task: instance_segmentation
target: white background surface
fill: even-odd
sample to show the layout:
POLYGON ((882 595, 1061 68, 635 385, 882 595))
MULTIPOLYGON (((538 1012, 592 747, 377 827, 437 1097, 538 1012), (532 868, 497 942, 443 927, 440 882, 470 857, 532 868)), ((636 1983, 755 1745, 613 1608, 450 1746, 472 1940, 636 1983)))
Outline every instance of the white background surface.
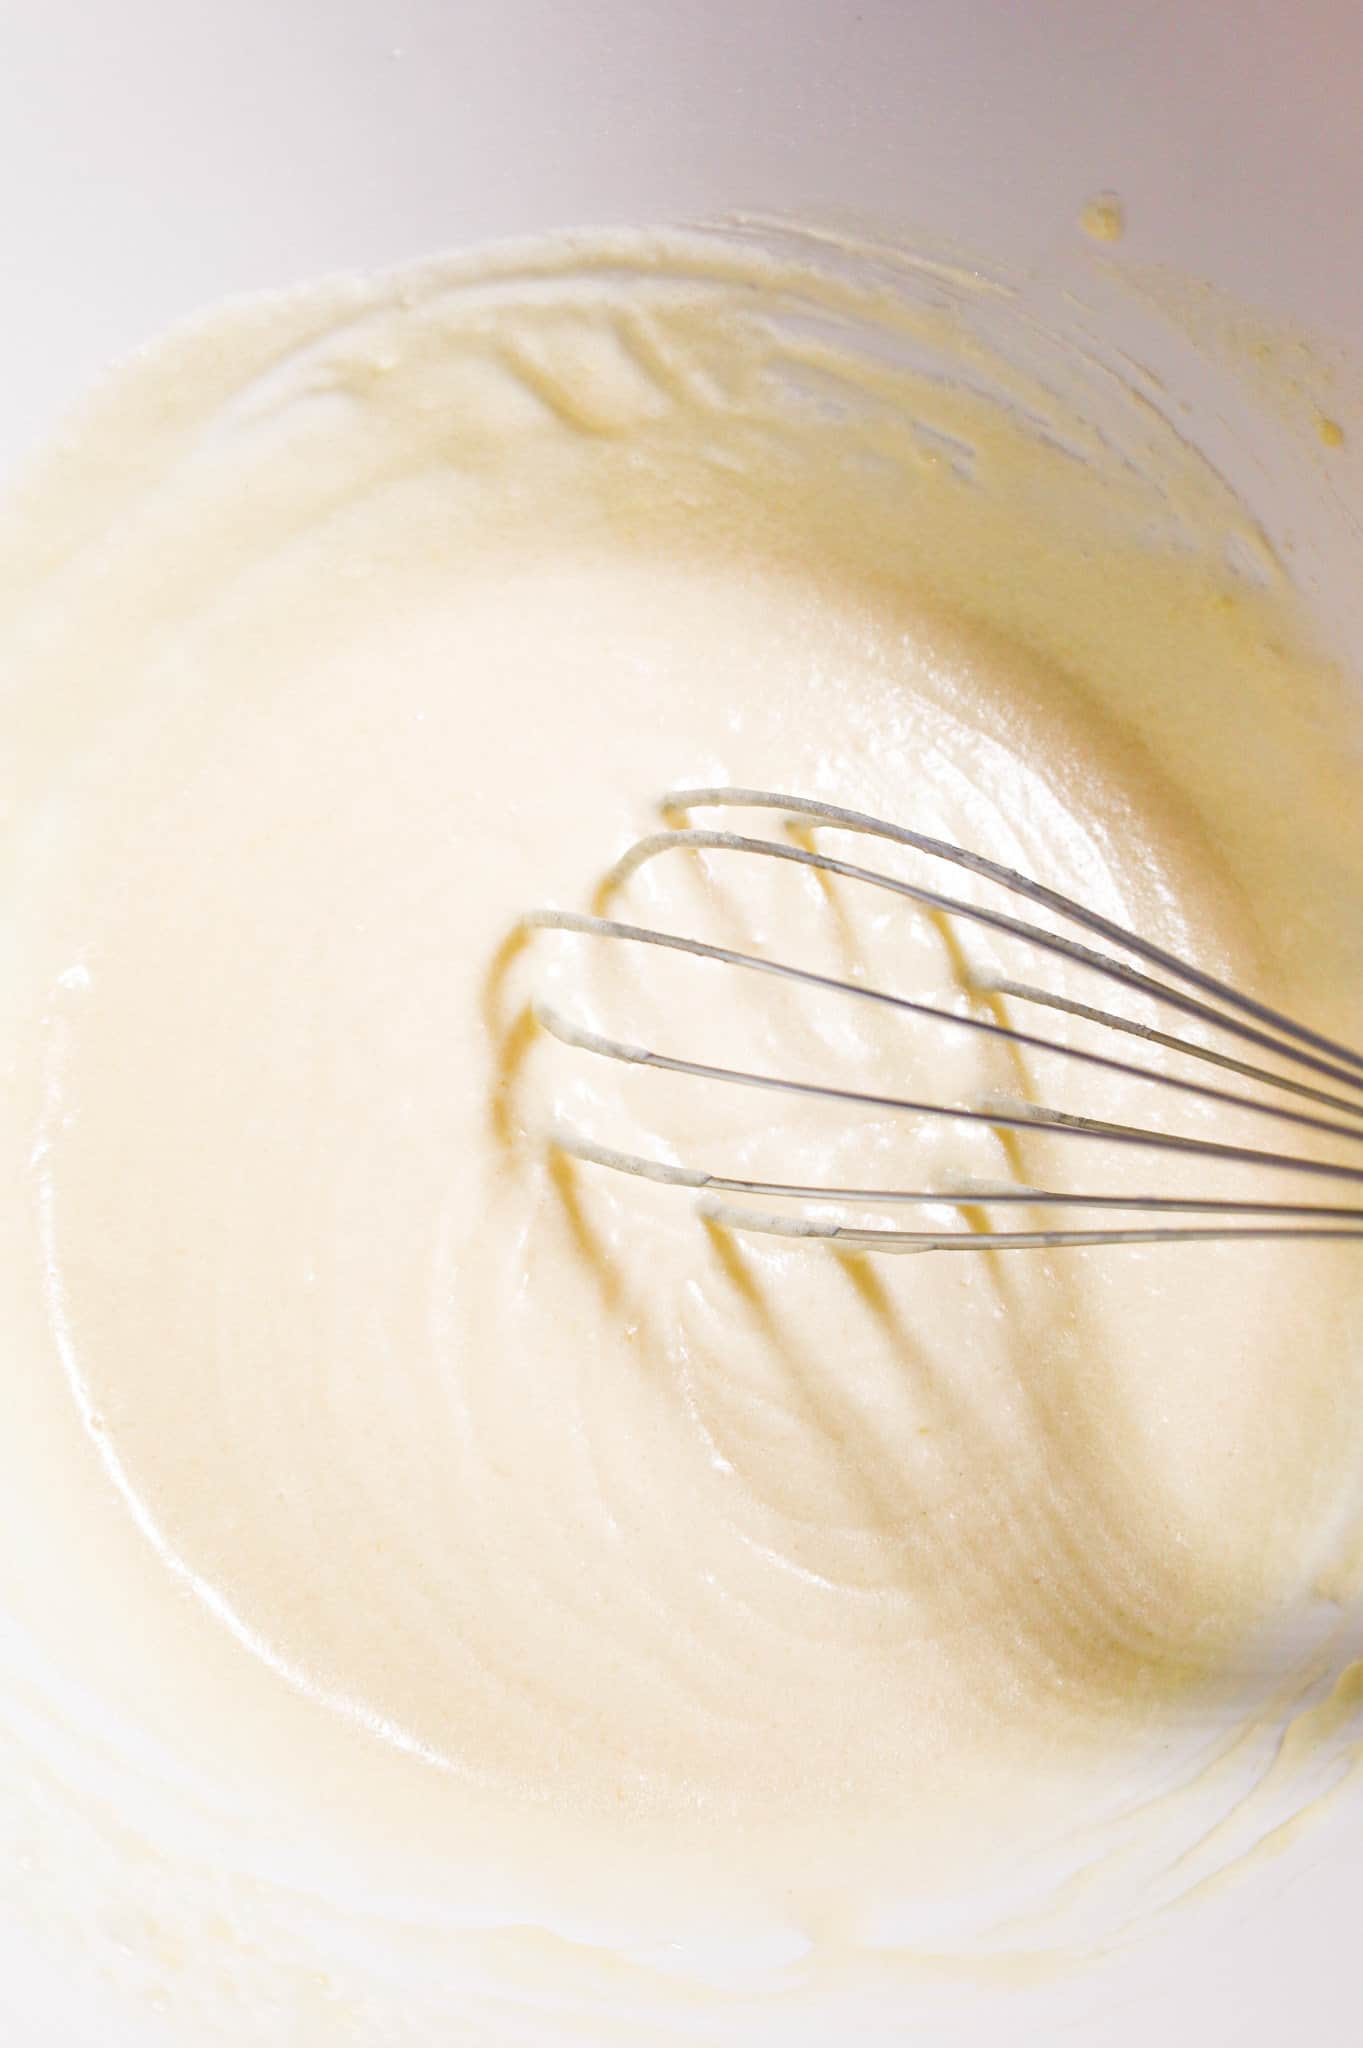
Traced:
MULTIPOLYGON (((1132 254, 1177 265, 1363 347, 1363 12, 1355 0, 1157 0, 1131 7, 1065 0, 487 0, 7 0, 0 15, 1 471, 34 443, 105 360, 215 297, 340 266, 381 263, 482 236, 594 221, 694 216, 736 206, 784 211, 845 206, 1036 261, 1073 237, 1084 198, 1110 186, 1127 202, 1132 254)), ((1139 1955, 1057 1991, 1044 2016, 1024 1998, 1002 2041, 1146 2043, 1156 2029, 1176 2048, 1266 2048, 1298 2035, 1330 2048, 1360 2039, 1354 1958, 1363 1885, 1363 1801, 1211 1909, 1139 1955)), ((980 2040, 1001 2048, 998 2010, 980 2040)))
POLYGON ((4 280, 2 465, 106 359, 214 296, 340 266, 384 262, 485 235, 607 219, 684 217, 730 207, 858 206, 1004 251, 1045 253, 1094 189, 1114 186, 1128 202, 1131 248, 1297 310, 1322 326, 1363 335, 1360 194, 1363 171, 1363 11, 1354 0, 993 0, 367 0, 7 0, 0 12, 0 259, 4 280))

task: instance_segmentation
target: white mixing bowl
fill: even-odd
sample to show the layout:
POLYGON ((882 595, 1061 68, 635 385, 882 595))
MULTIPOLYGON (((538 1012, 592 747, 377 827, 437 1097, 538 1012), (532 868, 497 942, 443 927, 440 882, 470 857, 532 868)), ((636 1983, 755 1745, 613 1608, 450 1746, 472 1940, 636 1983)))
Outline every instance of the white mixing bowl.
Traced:
MULTIPOLYGON (((694 219, 731 209, 851 215, 979 248, 1062 279, 1081 254, 1080 208, 1098 190, 1120 193, 1129 223, 1121 260, 1200 274, 1265 310, 1363 350, 1363 268, 1358 259, 1358 195, 1363 183, 1363 14, 1352 0, 1281 0, 1234 11, 1215 0, 1151 0, 1139 10, 1082 0, 581 0, 250 0, 182 7, 165 0, 9 0, 0 77, 0 185, 5 201, 0 470, 18 463, 105 362, 222 295, 352 266, 379 265, 490 236, 593 223, 694 219)), ((1116 2048, 1165 2039, 1264 2048, 1298 2032, 1327 2048, 1358 2038, 1350 1958, 1363 1875, 1363 1798, 1348 1798, 1221 1897, 1174 1915, 1138 1947, 1038 1982, 983 1989, 962 2020, 962 1987, 885 2013, 875 2039, 931 2043, 1093 2042, 1116 2048)), ((1363 661, 1358 522, 1363 516, 1363 451, 1347 444, 1332 464, 1329 494, 1285 511, 1250 462, 1237 478, 1269 525, 1304 535, 1305 581, 1330 635, 1363 661)), ((0 1926, 0 2037, 15 2048, 73 2048, 135 2037, 99 2019, 99 1985, 60 1980, 0 1926)), ((1215 427, 1215 375, 1187 358, 1189 397, 1215 427)), ((780 2039, 823 2043, 785 2015, 780 2039)), ((371 2039, 429 2048, 397 2027, 371 2039)), ((19 1855, 0 1813, 0 1856, 19 1855)))

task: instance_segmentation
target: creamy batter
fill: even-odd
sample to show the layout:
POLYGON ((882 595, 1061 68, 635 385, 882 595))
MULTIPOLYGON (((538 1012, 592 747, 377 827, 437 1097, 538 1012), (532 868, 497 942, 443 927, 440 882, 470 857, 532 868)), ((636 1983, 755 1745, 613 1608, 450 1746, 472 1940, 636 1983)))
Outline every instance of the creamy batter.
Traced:
MULTIPOLYGON (((507 945, 528 905, 587 906, 598 878, 679 782, 800 789, 939 833, 1030 870, 1346 1038, 1363 1035, 1358 719, 1344 679, 1310 645, 1272 552, 1173 430, 1097 376, 1076 396, 984 335, 989 289, 948 270, 763 256, 740 240, 638 237, 519 251, 230 308, 120 371, 14 502, 0 552, 0 637, 15 739, 6 982, 5 1369, 14 1419, 0 1588, 14 1630, 13 1751, 49 1774, 31 1830, 56 1898, 88 1886, 87 1932, 115 1897, 204 1896, 156 1979, 263 1985, 285 2040, 329 2042, 345 1999, 363 2041, 407 2040, 393 2014, 443 2010, 500 2041, 506 1979, 553 2002, 578 1942, 688 1971, 718 1928, 756 1970, 914 1932, 1065 1830, 1200 1713, 1236 1714, 1245 1653, 1328 1566, 1357 1505, 1363 1267, 1350 1248, 1290 1246, 901 1261, 854 1259, 705 1228, 683 1195, 569 1166, 545 1141, 556 1117, 668 1157, 812 1179, 929 1181, 960 1164, 961 1133, 686 1092, 576 1058, 527 1026, 535 993, 667 1049, 887 1087, 912 1071, 965 1096, 1000 1081, 985 1055, 673 962, 612 964, 584 945, 507 945), (425 1927, 466 1941, 418 1991, 380 1988, 425 1927), (281 1934, 272 1885, 316 1901, 312 1931, 281 1934)), ((959 997, 964 963, 938 928, 812 886, 678 863, 637 878, 628 907, 700 933, 959 997)), ((996 1179, 1030 1163, 987 1136, 963 1163, 996 1179)), ((1066 1104, 1120 1117, 1136 1106, 1112 1087, 1066 1104)), ((1107 1185, 1148 1184, 1160 1169, 1112 1161, 1107 1185)), ((11 1911, 53 1922, 41 1884, 11 1911)), ((217 2037, 186 2003, 180 2041, 217 2037)))

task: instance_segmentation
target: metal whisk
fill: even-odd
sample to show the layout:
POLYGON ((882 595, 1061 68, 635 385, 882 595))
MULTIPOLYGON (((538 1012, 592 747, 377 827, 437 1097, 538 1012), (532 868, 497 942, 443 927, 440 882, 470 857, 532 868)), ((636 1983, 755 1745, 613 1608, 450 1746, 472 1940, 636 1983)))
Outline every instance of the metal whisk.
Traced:
MULTIPOLYGON (((665 818, 730 808, 774 813, 805 836, 822 827, 906 848, 964 871, 1101 943, 1102 949, 1011 913, 825 854, 806 843, 682 825, 639 839, 612 871, 602 892, 608 896, 645 865, 677 849, 792 864, 1031 946, 1042 958, 1074 966, 1237 1044, 1223 1050, 1046 987, 999 977, 980 984, 990 996, 1057 1013, 1112 1034, 1110 1051, 1018 1028, 1002 1017, 950 1009, 782 960, 600 915, 541 909, 527 915, 524 926, 587 935, 616 945, 661 948, 741 973, 760 974, 991 1039, 1028 1053, 1057 1054, 1073 1065, 1307 1131, 1326 1156, 1221 1142, 1034 1105, 956 1105, 694 1060, 602 1035, 541 1002, 534 1010, 542 1027, 566 1045, 599 1058, 743 1089, 775 1091, 890 1116, 936 1119, 1148 1151, 1363 1187, 1363 1161, 1333 1156, 1363 1142, 1363 1055, 1297 1022, 1055 890, 973 852, 886 821, 819 801, 745 788, 677 790, 662 807, 665 818), (1135 1040, 1196 1062, 1196 1079, 1124 1057, 1117 1039, 1135 1040)), ((883 1252, 1169 1243, 1240 1238, 1363 1238, 1363 1208, 1284 1200, 1065 1190, 1033 1186, 845 1187, 736 1177, 611 1149, 575 1131, 558 1130, 556 1144, 594 1166, 695 1190, 708 1214, 732 1228, 883 1252), (1007 1207, 1054 1212, 1124 1212, 1125 1222, 1039 1229, 998 1228, 988 1212, 1007 1207), (954 1210, 954 1228, 903 1228, 848 1221, 837 1212, 905 1208, 954 1210), (754 1209, 749 1204, 778 1199, 794 1205, 789 1212, 754 1209), (1169 1220, 1193 1215, 1214 1219, 1200 1224, 1169 1220)))

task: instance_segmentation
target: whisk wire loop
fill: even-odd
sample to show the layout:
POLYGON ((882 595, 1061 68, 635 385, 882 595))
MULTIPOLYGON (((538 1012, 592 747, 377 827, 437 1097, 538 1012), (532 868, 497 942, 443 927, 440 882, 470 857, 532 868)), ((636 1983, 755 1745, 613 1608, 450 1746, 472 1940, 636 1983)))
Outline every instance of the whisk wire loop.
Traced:
MULTIPOLYGON (((1182 1057, 1251 1085, 1248 1090, 1178 1073, 971 1011, 949 1008, 795 963, 608 916, 553 909, 531 911, 522 922, 527 930, 555 930, 619 945, 655 948, 860 1002, 1029 1053, 1057 1056, 1075 1068, 1151 1085, 1165 1094, 1270 1120, 1347 1147, 1363 1143, 1363 1056, 1059 892, 965 848, 818 800, 749 789, 677 790, 663 804, 669 819, 712 807, 779 811, 786 820, 881 839, 952 864, 1130 955, 1140 966, 1006 911, 827 854, 810 846, 683 824, 644 836, 611 869, 599 897, 608 903, 641 868, 672 852, 735 855, 779 862, 891 894, 929 912, 976 926, 1084 971, 1289 1064, 1290 1073, 1032 983, 1001 976, 981 978, 973 992, 1027 1004, 1182 1057), (1294 1105, 1305 1101, 1335 1113, 1327 1117, 1294 1105)), ((961 1180, 943 1188, 847 1187, 726 1175, 612 1148, 573 1130, 558 1129, 553 1142, 590 1167, 693 1189, 710 1219, 735 1230, 870 1251, 1029 1249, 1278 1238, 1363 1238, 1363 1206, 1161 1193, 1101 1193, 961 1180), (979 1227, 975 1215, 994 1207, 1124 1213, 1128 1222, 1040 1228, 979 1227), (947 1212, 955 1224, 909 1229, 868 1223, 836 1213, 906 1206, 947 1212), (790 1202, 790 1211, 749 1207, 759 1201, 790 1202), (1164 1219, 1189 1215, 1215 1219, 1201 1224, 1164 1219)), ((962 1105, 696 1060, 606 1035, 540 1001, 534 1011, 542 1028, 568 1047, 603 1059, 718 1084, 829 1102, 853 1110, 1081 1140, 1363 1186, 1363 1162, 1191 1136, 1017 1101, 962 1105)))

